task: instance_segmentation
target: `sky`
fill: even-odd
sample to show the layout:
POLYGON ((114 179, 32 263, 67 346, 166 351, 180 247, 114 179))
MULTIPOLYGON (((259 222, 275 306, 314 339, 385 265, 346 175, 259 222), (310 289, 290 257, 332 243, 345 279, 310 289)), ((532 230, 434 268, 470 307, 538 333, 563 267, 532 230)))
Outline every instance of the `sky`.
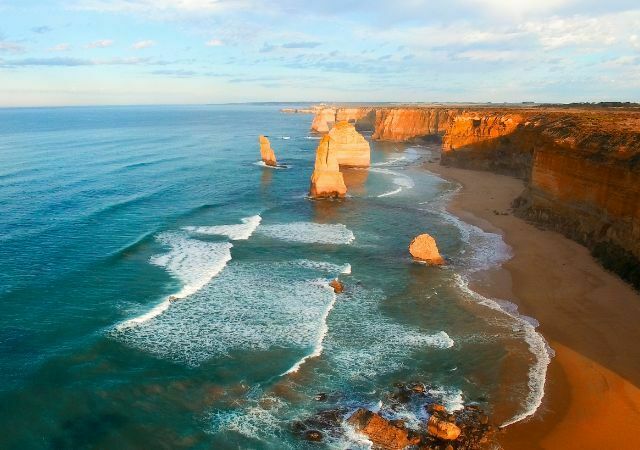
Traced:
POLYGON ((325 0, 315 1, 271 0, 0 0, 0 106, 118 105, 123 104, 192 104, 262 101, 405 102, 505 102, 640 101, 640 0, 325 0))

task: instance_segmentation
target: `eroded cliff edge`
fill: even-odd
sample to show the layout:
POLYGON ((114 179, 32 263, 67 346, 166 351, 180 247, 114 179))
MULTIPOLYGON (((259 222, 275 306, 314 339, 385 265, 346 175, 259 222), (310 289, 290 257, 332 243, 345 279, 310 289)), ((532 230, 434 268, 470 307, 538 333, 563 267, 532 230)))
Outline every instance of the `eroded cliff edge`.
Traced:
POLYGON ((398 142, 422 139, 442 141, 441 164, 511 175, 526 180, 526 189, 514 202, 514 211, 517 215, 562 233, 588 247, 601 263, 640 289, 640 109, 627 108, 493 107, 395 106, 394 107, 330 108, 324 110, 324 119, 347 120, 362 128, 370 126, 373 117, 373 139, 398 142))

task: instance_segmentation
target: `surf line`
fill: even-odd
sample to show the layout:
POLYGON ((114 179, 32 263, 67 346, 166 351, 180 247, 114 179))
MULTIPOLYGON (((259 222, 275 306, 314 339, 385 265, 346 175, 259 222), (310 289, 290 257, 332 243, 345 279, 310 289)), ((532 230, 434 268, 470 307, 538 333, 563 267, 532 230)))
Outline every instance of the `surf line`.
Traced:
MULTIPOLYGON (((313 351, 299 360, 289 369, 281 374, 280 376, 284 376, 298 372, 299 368, 308 360, 320 356, 324 349, 323 342, 329 330, 327 321, 330 313, 334 307, 337 300, 337 295, 327 281, 320 283, 324 288, 331 292, 332 298, 324 312, 321 320, 321 324, 313 351)), ((349 273, 351 267, 349 264, 349 273)))

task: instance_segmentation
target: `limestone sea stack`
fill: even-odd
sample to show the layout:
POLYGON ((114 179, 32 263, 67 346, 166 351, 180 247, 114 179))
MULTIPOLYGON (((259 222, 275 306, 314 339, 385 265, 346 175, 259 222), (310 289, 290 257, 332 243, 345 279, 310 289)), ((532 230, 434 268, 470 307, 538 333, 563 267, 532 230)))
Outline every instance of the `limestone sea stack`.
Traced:
POLYGON ((409 247, 409 251, 413 258, 419 261, 425 262, 431 265, 441 265, 445 262, 438 250, 436 242, 433 237, 425 233, 414 238, 409 247))
POLYGON ((311 127, 311 131, 319 133, 327 133, 331 128, 334 124, 336 120, 336 108, 324 108, 317 111, 312 123, 311 127))
POLYGON ((325 135, 320 142, 316 151, 316 159, 313 173, 311 179, 310 191, 309 195, 313 198, 341 198, 345 196, 347 191, 342 174, 339 170, 338 161, 329 136, 325 135))
POLYGON ((336 153, 339 165, 346 167, 370 167, 370 146, 364 137, 356 129, 354 125, 346 121, 340 121, 334 125, 328 134, 331 140, 331 144, 336 153))
POLYGON ((277 164, 276 158, 273 150, 267 137, 261 135, 259 136, 260 150, 262 160, 266 165, 275 167, 277 164))

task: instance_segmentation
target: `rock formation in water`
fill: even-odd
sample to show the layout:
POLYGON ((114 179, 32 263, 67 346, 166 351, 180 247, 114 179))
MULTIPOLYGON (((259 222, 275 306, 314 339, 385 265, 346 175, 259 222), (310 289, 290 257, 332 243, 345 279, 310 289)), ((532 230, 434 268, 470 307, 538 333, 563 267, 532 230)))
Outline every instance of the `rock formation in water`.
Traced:
POLYGON ((336 153, 331 144, 331 140, 329 136, 325 135, 320 142, 317 148, 314 170, 312 175, 309 195, 313 198, 343 198, 346 194, 346 186, 341 172, 340 172, 336 153))
POLYGON ((432 436, 436 438, 448 441, 457 439, 460 435, 461 429, 454 423, 441 418, 436 415, 432 415, 428 420, 427 425, 428 433, 432 436))
POLYGON ((435 239, 428 234, 421 234, 412 240, 409 247, 409 251, 413 258, 419 261, 425 262, 431 265, 441 265, 445 262, 440 254, 435 239))
POLYGON ((273 150, 267 137, 260 135, 259 138, 260 150, 262 161, 267 165, 275 167, 277 164, 276 158, 273 150))
POLYGON ((311 131, 319 133, 327 133, 331 128, 336 121, 336 108, 324 108, 317 111, 314 117, 311 127, 311 131))
POLYGON ((334 292, 338 294, 342 293, 344 291, 344 287, 343 283, 339 280, 337 279, 333 279, 329 284, 329 286, 333 288, 334 292))
POLYGON ((331 141, 332 148, 336 153, 339 165, 345 167, 370 167, 370 148, 369 144, 363 136, 356 130, 354 125, 346 121, 340 121, 333 126, 328 134, 331 141))
POLYGON ((386 419, 380 415, 363 408, 359 408, 347 421, 352 426, 359 432, 363 434, 377 447, 386 449, 399 450, 403 449, 411 445, 417 445, 420 441, 420 437, 414 434, 400 423, 395 423, 386 419))
MULTIPOLYGON (((422 107, 415 106, 370 108, 369 115, 375 114, 375 127, 373 139, 389 141, 408 141, 422 138, 443 140, 441 164, 470 169, 483 170, 519 177, 526 181, 526 190, 514 204, 516 214, 561 232, 588 247, 605 266, 640 288, 640 109, 630 107, 583 107, 576 108, 564 107, 511 107, 475 106, 470 108, 422 107)), ((357 108, 336 108, 335 118, 352 114, 357 108)), ((354 118, 357 127, 360 119, 354 118)))

